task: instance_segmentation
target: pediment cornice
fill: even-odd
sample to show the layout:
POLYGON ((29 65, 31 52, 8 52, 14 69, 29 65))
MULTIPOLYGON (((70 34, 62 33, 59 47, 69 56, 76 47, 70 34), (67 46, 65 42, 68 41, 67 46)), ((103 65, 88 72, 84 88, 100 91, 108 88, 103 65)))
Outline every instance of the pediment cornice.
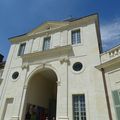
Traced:
POLYGON ((35 29, 30 32, 26 33, 26 34, 10 38, 9 38, 12 43, 18 43, 24 41, 31 40, 29 39, 34 39, 34 38, 43 36, 47 34, 50 34, 58 32, 58 31, 69 30, 75 27, 78 27, 93 23, 93 22, 95 23, 97 27, 99 27, 98 24, 97 17, 99 17, 95 14, 93 15, 92 15, 78 19, 71 21, 62 21, 64 22, 58 21, 60 22, 52 21, 44 23, 35 29))

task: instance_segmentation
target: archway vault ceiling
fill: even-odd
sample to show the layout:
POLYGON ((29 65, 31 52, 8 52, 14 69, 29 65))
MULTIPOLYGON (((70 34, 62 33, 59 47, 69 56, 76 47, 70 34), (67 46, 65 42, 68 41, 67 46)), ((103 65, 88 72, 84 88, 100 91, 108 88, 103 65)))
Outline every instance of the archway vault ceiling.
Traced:
POLYGON ((47 69, 43 69, 43 70, 39 72, 39 71, 34 75, 31 77, 34 78, 34 76, 38 76, 36 75, 40 76, 46 80, 49 80, 51 82, 56 82, 57 81, 57 77, 56 73, 52 70, 47 69))

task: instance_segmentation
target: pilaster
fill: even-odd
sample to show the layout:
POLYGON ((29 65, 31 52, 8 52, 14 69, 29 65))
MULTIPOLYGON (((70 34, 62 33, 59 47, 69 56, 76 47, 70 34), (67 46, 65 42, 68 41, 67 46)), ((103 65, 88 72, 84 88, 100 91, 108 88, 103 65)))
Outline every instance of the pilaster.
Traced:
POLYGON ((57 83, 58 87, 57 88, 57 112, 56 119, 59 120, 66 120, 70 119, 68 117, 68 67, 69 63, 70 63, 68 58, 67 57, 62 59, 61 58, 60 63, 61 63, 60 70, 61 79, 60 82, 57 83))

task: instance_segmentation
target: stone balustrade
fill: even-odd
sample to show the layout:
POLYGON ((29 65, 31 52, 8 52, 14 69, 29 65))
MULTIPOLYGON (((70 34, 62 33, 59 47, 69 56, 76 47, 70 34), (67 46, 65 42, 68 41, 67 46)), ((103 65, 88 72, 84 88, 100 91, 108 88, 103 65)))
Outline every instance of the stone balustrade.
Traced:
POLYGON ((105 52, 100 55, 101 59, 102 64, 103 63, 112 59, 116 58, 120 56, 120 45, 119 45, 115 47, 110 50, 109 50, 105 52))

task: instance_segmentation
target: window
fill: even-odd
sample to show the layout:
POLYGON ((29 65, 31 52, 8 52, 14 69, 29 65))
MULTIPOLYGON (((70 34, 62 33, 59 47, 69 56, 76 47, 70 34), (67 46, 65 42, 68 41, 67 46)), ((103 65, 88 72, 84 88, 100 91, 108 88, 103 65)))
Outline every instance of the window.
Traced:
POLYGON ((73 116, 74 120, 86 120, 86 113, 85 100, 85 95, 83 94, 79 95, 73 95, 73 116))
POLYGON ((80 38, 81 40, 80 35, 80 30, 75 30, 74 32, 73 30, 71 34, 72 44, 77 44, 81 42, 80 38))
POLYGON ((77 62, 73 64, 73 70, 78 71, 80 71, 81 70, 83 66, 82 63, 78 62, 77 62))
POLYGON ((12 75, 13 80, 14 79, 17 79, 19 75, 19 72, 14 72, 12 75))
POLYGON ((51 37, 46 37, 48 38, 44 38, 43 49, 44 51, 49 49, 50 47, 50 43, 51 37))
POLYGON ((114 102, 114 104, 116 112, 117 119, 120 120, 120 90, 114 90, 116 91, 112 91, 113 98, 114 102))
POLYGON ((18 55, 19 56, 23 55, 25 50, 26 43, 22 43, 19 48, 18 55))

